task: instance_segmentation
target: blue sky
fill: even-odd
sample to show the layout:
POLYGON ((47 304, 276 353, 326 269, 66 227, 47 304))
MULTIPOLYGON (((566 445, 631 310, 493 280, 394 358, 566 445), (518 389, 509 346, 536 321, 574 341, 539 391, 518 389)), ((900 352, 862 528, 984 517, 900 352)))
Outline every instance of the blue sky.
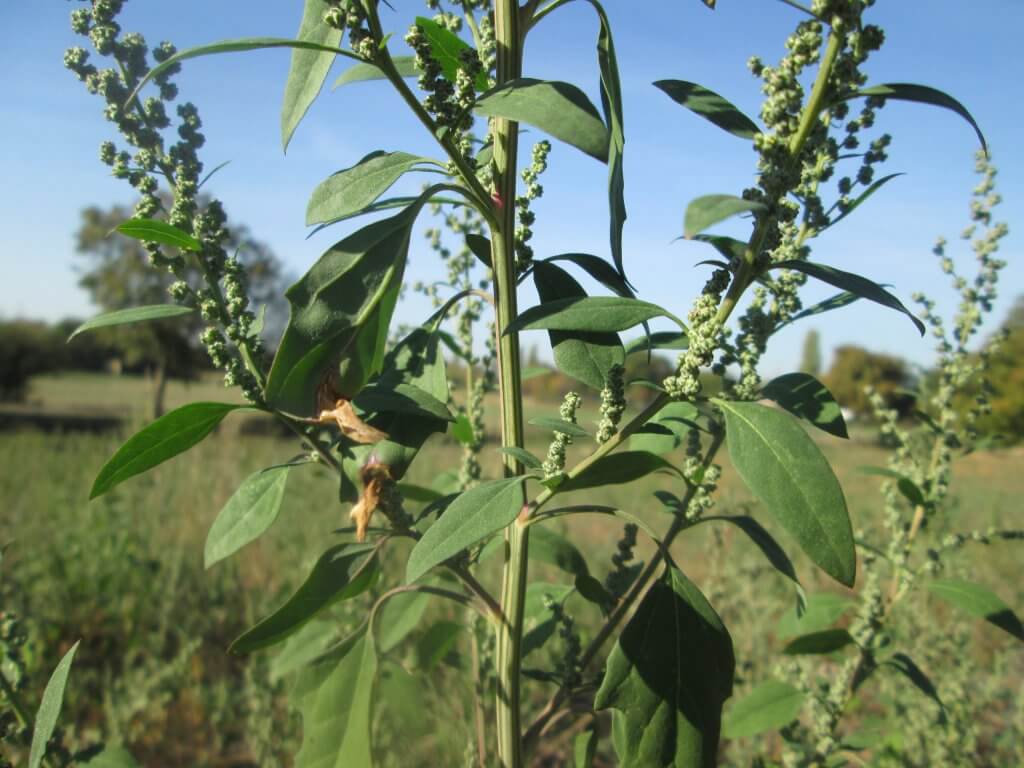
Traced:
MULTIPOLYGON (((626 265, 641 297, 683 314, 707 275, 693 264, 712 255, 703 244, 678 241, 686 202, 705 193, 736 193, 751 182, 756 157, 746 144, 681 109, 650 84, 668 77, 702 82, 756 117, 760 86, 744 67, 752 53, 775 62, 798 13, 775 0, 720 0, 714 13, 695 0, 607 0, 622 72, 626 117, 626 265)), ((95 313, 77 284, 73 237, 83 206, 131 202, 130 188, 111 177, 97 159, 98 144, 111 137, 99 104, 61 64, 63 49, 79 42, 67 26, 73 3, 56 0, 2 0, 0 18, 5 40, 0 52, 5 97, 0 101, 0 317, 61 318, 95 313)), ((376 149, 436 154, 423 130, 382 85, 361 84, 323 95, 299 128, 286 157, 281 153, 278 111, 290 54, 276 50, 188 61, 179 80, 182 97, 197 104, 205 124, 207 167, 231 160, 208 187, 226 202, 230 215, 270 245, 296 275, 345 232, 335 227, 307 240, 303 220, 307 196, 321 179, 376 149)), ((887 31, 887 43, 867 68, 873 82, 916 82, 944 89, 966 104, 984 129, 1000 173, 1001 217, 1012 225, 1001 254, 1009 262, 991 330, 1024 287, 1021 238, 1015 230, 1024 201, 1024 155, 1020 140, 1024 68, 1014 64, 1024 17, 1024 3, 1014 0, 965 3, 952 0, 879 0, 870 16, 887 31)), ((907 172, 815 244, 814 259, 891 284, 904 301, 920 287, 952 311, 956 301, 929 251, 937 235, 946 235, 965 267, 971 254, 956 238, 965 225, 976 141, 969 126, 950 111, 893 102, 881 112, 878 127, 895 135, 885 172, 907 172)), ((142 32, 151 44, 167 38, 182 48, 223 38, 261 35, 291 37, 297 28, 302 3, 229 0, 131 0, 122 18, 125 28, 142 32)), ((534 245, 539 257, 573 250, 607 256, 604 166, 555 141, 537 211, 534 245)), ((900 315, 866 302, 790 328, 774 337, 763 371, 770 376, 796 366, 804 332, 819 329, 826 351, 838 344, 855 343, 927 364, 933 347, 900 315)), ((575 82, 597 102, 596 21, 588 5, 577 2, 552 14, 527 42, 525 75, 575 82)), ((426 248, 415 241, 408 277, 429 280, 439 274, 426 248)), ((424 12, 422 2, 392 0, 396 20, 424 12)), ((414 322, 428 310, 414 299, 399 309, 399 320, 414 322)), ((809 302, 832 293, 826 286, 807 292, 809 302)), ((742 234, 746 225, 739 221, 722 231, 742 234)), ((524 343, 546 344, 540 333, 524 343)), ((525 291, 522 306, 536 300, 525 291)))

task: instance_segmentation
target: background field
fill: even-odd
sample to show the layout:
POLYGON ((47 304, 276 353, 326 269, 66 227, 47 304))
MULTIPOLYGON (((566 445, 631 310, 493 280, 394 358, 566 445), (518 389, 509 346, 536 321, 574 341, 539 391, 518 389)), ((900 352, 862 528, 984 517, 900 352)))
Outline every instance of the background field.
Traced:
MULTIPOLYGON (((27 652, 33 697, 62 653, 77 639, 83 640, 72 674, 63 722, 78 742, 102 739, 125 742, 145 766, 222 766, 285 765, 300 736, 299 720, 286 709, 287 661, 268 653, 245 659, 228 656, 224 649, 237 634, 278 605, 304 576, 313 560, 338 537, 331 532, 347 520, 332 479, 322 468, 309 464, 290 473, 288 495, 276 525, 259 541, 206 573, 202 564, 203 541, 214 516, 245 475, 295 456, 299 446, 253 416, 231 416, 218 432, 185 455, 123 485, 93 504, 86 500, 96 470, 141 419, 149 399, 149 383, 142 378, 69 374, 33 380, 27 404, 4 410, 9 428, 0 434, 0 547, 9 543, 0 572, 1 601, 23 615, 29 635, 27 652), (47 433, 11 414, 94 415, 125 419, 121 431, 62 431, 59 418, 46 422, 47 433)), ((781 615, 793 610, 793 592, 733 528, 704 524, 689 532, 675 549, 677 562, 704 590, 732 630, 741 680, 755 683, 782 661, 773 628, 781 615)), ((381 743, 398 733, 414 740, 389 765, 458 765, 472 728, 460 665, 466 664, 466 642, 457 634, 440 652, 425 639, 431 618, 463 623, 465 616, 439 605, 394 656, 397 662, 435 654, 429 674, 414 679, 392 665, 385 684, 407 686, 402 709, 380 711, 381 743)), ((1020 527, 1020 501, 1024 496, 1024 453, 1013 449, 969 455, 956 463, 950 515, 936 519, 935 527, 951 530, 1020 527)), ((965 694, 983 710, 984 752, 978 765, 1001 765, 998 755, 1021 736, 1021 711, 1013 696, 1024 676, 1021 656, 1009 636, 979 622, 969 626, 971 651, 990 674, 965 694)), ((866 425, 847 443, 826 436, 819 441, 844 486, 857 532, 869 541, 881 523, 878 479, 857 472, 859 466, 885 464, 885 452, 866 425)), ((966 547, 955 570, 991 587, 1016 609, 1024 604, 1021 570, 1008 545, 966 547)), ((668 521, 651 491, 674 488, 671 476, 656 476, 628 486, 604 488, 596 494, 602 503, 623 507, 662 529, 668 521)), ((572 534, 599 579, 608 571, 621 527, 600 517, 575 517, 572 534)), ((425 451, 408 479, 425 486, 457 465, 460 448, 449 438, 439 438, 438 450, 425 451)), ((717 511, 735 513, 748 508, 768 529, 776 530, 746 493, 721 454, 725 470, 717 511)), ((224 400, 225 392, 217 383, 170 384, 168 408, 193 400, 224 400)), ((934 603, 914 621, 939 638, 964 623, 934 603)), ((780 533, 808 591, 845 591, 821 579, 780 533)), ((726 762, 740 763, 751 750, 770 755, 779 745, 771 739, 725 746, 726 762)), ((332 611, 326 618, 342 634, 367 606, 360 601, 332 611)), ((587 603, 572 597, 569 604, 585 638, 599 617, 587 603)), ((542 456, 550 436, 531 426, 528 447, 542 456)), ((484 452, 485 472, 496 474, 500 456, 493 440, 484 452)), ((393 582, 405 557, 395 549, 390 557, 393 582)), ((531 415, 554 415, 555 405, 533 404, 531 415)), ((594 422, 594 396, 580 422, 594 422)), ((562 764, 557 744, 544 764, 562 764)), ((530 690, 539 704, 547 691, 539 684, 530 690)), ((540 576, 557 581, 559 572, 540 567, 540 576)), ((867 722, 873 715, 868 705, 854 719, 867 722)))

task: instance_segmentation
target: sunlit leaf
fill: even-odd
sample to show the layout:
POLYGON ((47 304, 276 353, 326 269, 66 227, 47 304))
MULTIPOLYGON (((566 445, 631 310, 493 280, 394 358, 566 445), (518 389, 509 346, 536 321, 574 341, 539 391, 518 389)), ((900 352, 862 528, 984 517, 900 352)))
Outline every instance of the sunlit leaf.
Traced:
POLYGON ((834 652, 854 643, 852 636, 846 629, 828 629, 800 636, 789 641, 783 649, 783 653, 789 655, 799 655, 826 654, 834 652))
POLYGON ((96 316, 84 322, 73 331, 66 341, 70 341, 81 333, 99 328, 184 316, 193 312, 193 308, 166 304, 135 307, 114 311, 96 316))
POLYGON ((625 330, 657 317, 667 317, 683 327, 683 323, 666 309, 642 300, 613 296, 586 296, 588 297, 554 300, 525 310, 509 325, 505 332, 512 333, 528 330, 559 330, 572 331, 615 332, 625 330))
POLYGON ((994 593, 986 587, 961 579, 951 578, 936 580, 928 584, 929 591, 947 603, 969 614, 993 624, 1019 640, 1024 641, 1024 627, 1016 614, 994 593))
MULTIPOLYGON (((431 48, 431 55, 438 63, 446 79, 454 84, 459 69, 465 69, 461 57, 464 51, 471 49, 471 46, 447 28, 426 17, 418 16, 415 21, 416 25, 421 29, 431 48)), ((475 77, 475 87, 477 91, 485 91, 488 86, 487 72, 482 69, 475 77)))
POLYGON ((849 437, 841 409, 829 390, 813 376, 805 373, 791 373, 775 378, 763 387, 762 395, 776 402, 782 407, 794 415, 807 421, 826 432, 842 438, 849 437))
POLYGON ((596 460, 578 475, 566 479, 559 487, 559 491, 573 491, 609 485, 620 485, 632 482, 655 472, 666 472, 681 477, 680 471, 668 461, 660 456, 646 451, 629 450, 607 455, 596 460))
POLYGON ((65 690, 73 659, 80 642, 76 642, 64 655, 51 675, 46 685, 35 719, 28 762, 29 768, 39 768, 46 756, 47 745, 56 728, 63 702, 65 690))
MULTIPOLYGON (((375 65, 365 62, 361 62, 351 66, 337 78, 332 86, 332 90, 351 83, 382 79, 386 77, 383 71, 375 65)), ((418 77, 419 71, 415 66, 415 56, 393 56, 392 61, 398 74, 404 78, 418 77)))
POLYGON ((263 534, 276 520, 283 498, 290 467, 286 465, 260 471, 248 477, 230 498, 218 515, 210 529, 205 543, 204 564, 208 568, 234 553, 263 534))
POLYGON ((696 83, 678 80, 659 80, 653 85, 666 93, 671 99, 731 134, 741 138, 751 139, 761 131, 757 125, 730 102, 718 94, 696 83))
MULTIPOLYGON (((319 93, 336 56, 332 51, 297 49, 292 51, 291 63, 285 89, 281 114, 282 147, 286 151, 294 131, 319 93)), ((322 0, 305 0, 302 20, 297 36, 298 40, 335 48, 339 46, 344 31, 326 23, 324 19, 324 6, 322 0)))
POLYGON ((117 227, 116 231, 128 237, 146 242, 154 242, 188 251, 199 252, 202 248, 202 244, 190 234, 166 222, 152 219, 136 218, 125 221, 117 227))
POLYGON ((725 194, 713 194, 696 198, 689 203, 684 218, 684 237, 691 239, 713 225, 736 215, 743 213, 763 210, 765 206, 761 203, 725 194))
POLYGON ((787 725, 798 717, 806 698, 805 693, 786 683, 769 679, 756 686, 742 699, 732 704, 727 710, 723 724, 723 737, 729 739, 743 738, 778 729, 787 725))

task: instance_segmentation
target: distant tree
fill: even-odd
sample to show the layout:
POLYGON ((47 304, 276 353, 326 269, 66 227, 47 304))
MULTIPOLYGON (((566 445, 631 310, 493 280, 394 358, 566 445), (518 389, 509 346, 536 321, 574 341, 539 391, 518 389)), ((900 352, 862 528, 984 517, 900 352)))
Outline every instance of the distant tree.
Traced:
POLYGON ((56 369, 61 365, 62 349, 51 328, 40 322, 14 320, 0 323, 0 401, 20 401, 25 398, 30 377, 56 369))
POLYGON ((830 370, 823 376, 823 382, 831 391, 840 405, 859 415, 870 415, 871 409, 865 388, 871 385, 885 400, 888 407, 895 408, 903 417, 911 412, 914 402, 913 396, 903 391, 913 383, 906 361, 899 357, 873 353, 861 347, 849 345, 836 348, 830 370))
POLYGON ((991 413, 982 420, 979 426, 984 431, 1000 435, 1008 442, 1018 442, 1024 439, 1024 294, 1017 298, 1001 328, 1005 338, 991 360, 989 377, 991 384, 990 401, 991 413))
POLYGON ((802 356, 799 371, 815 376, 820 376, 822 365, 822 359, 820 345, 820 338, 819 333, 813 329, 808 331, 805 337, 803 345, 802 356))
MULTIPOLYGON (((93 302, 104 312, 140 305, 168 303, 167 288, 172 279, 165 271, 152 269, 142 243, 111 231, 120 223, 131 217, 131 210, 121 206, 106 208, 91 206, 82 211, 80 228, 77 233, 77 251, 89 260, 89 265, 81 272, 80 285, 88 291, 93 302)), ((110 336, 121 351, 127 366, 144 368, 153 372, 155 379, 152 408, 155 416, 162 415, 167 376, 193 377, 201 359, 197 337, 203 320, 197 315, 123 327, 110 336)), ((250 298, 256 308, 265 305, 272 325, 279 326, 288 315, 283 296, 283 271, 280 263, 267 245, 253 239, 245 225, 234 225, 232 243, 250 276, 250 298)), ((198 266, 192 263, 183 278, 198 286, 201 282, 198 266)))

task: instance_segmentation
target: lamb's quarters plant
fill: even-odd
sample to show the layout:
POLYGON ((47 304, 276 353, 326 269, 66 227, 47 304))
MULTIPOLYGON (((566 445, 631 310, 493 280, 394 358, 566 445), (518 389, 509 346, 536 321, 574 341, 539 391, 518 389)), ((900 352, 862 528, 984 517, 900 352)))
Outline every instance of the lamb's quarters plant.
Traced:
MULTIPOLYGON (((712 190, 686 205, 681 234, 712 246, 711 275, 688 309, 659 307, 634 295, 623 252, 625 123, 613 33, 601 2, 586 0, 599 19, 597 51, 600 109, 574 83, 526 77, 525 38, 571 0, 427 1, 434 18, 411 17, 398 32, 384 30, 376 0, 304 0, 298 36, 230 40, 181 51, 164 42, 151 51, 140 34, 123 32, 117 21, 122 0, 93 0, 72 12, 73 31, 86 36, 105 65, 92 64, 85 48, 69 48, 64 63, 98 96, 123 138, 102 145, 101 160, 140 193, 134 217, 119 230, 146 243, 155 268, 182 275, 187 263, 199 265, 205 284, 172 283, 173 302, 201 313, 209 357, 254 409, 292 429, 304 452, 249 478, 220 513, 207 539, 207 565, 232 557, 274 523, 291 466, 315 462, 330 468, 336 487, 324 489, 322 531, 334 537, 293 596, 236 640, 230 650, 246 654, 281 645, 294 658, 299 638, 318 652, 296 670, 293 698, 305 725, 296 765, 373 765, 375 714, 393 692, 395 653, 429 600, 450 601, 467 627, 447 620, 427 627, 417 657, 425 670, 457 644, 469 649, 474 721, 467 756, 473 765, 518 768, 545 744, 575 735, 577 765, 590 764, 607 733, 599 724, 611 714, 614 749, 623 765, 704 766, 715 764, 735 671, 733 639, 708 599, 672 558, 672 542, 698 523, 733 523, 804 596, 789 556, 755 517, 712 515, 722 446, 753 493, 814 563, 843 586, 856 584, 860 557, 842 488, 803 421, 843 439, 847 430, 832 395, 810 374, 791 374, 763 384, 757 368, 773 332, 796 319, 865 298, 905 314, 924 332, 925 327, 895 296, 869 278, 809 258, 813 238, 843 220, 893 177, 875 178, 892 138, 871 132, 887 99, 923 102, 951 109, 979 129, 962 104, 929 86, 869 85, 861 67, 885 40, 865 0, 815 0, 807 7, 788 0, 799 20, 777 65, 748 62, 765 95, 758 123, 709 88, 679 79, 655 83, 668 97, 757 150, 757 184, 736 194, 712 190), (391 148, 374 151, 315 185, 305 222, 319 228, 371 214, 387 213, 339 238, 287 293, 291 318, 270 359, 245 295, 245 268, 224 247, 228 237, 221 201, 200 204, 202 132, 197 107, 179 104, 176 140, 168 107, 179 96, 172 78, 189 58, 265 48, 292 49, 281 115, 282 145, 287 147, 339 58, 348 68, 335 84, 369 80, 394 90, 437 145, 433 159, 391 148), (609 258, 583 253, 536 255, 531 242, 541 177, 556 146, 608 165, 609 258), (581 395, 567 391, 558 415, 524 413, 519 334, 546 329, 555 362, 566 375, 601 392, 597 430, 579 423, 581 395), (432 297, 437 311, 420 325, 397 334, 391 325, 410 255, 413 226, 428 206, 445 223, 427 235, 446 272, 438 283, 413 286, 432 297), (547 521, 589 512, 619 517, 624 528, 607 578, 547 521), (666 511, 667 526, 651 526, 627 509, 560 501, 559 495, 637 480, 656 471, 670 488, 640 502, 666 511), (659 347, 679 350, 676 370, 655 386, 657 396, 627 421, 626 355, 659 347), (464 446, 463 462, 425 489, 403 481, 432 436, 449 432, 464 446), (482 477, 483 397, 497 388, 504 476, 482 477), (323 651, 315 636, 325 610, 344 601, 366 607, 342 640, 323 651), (799 289, 811 277, 843 290, 827 303, 804 310, 799 289), (441 175, 417 196, 385 197, 407 173, 441 175), (546 584, 530 578, 531 559, 556 565, 572 583, 546 584), (544 460, 524 449, 526 423, 551 433, 544 460), (536 142, 527 164, 520 160, 519 123, 557 140, 536 142), (446 372, 455 359, 465 368, 465 399, 455 406, 446 372), (751 223, 744 241, 707 232, 738 215, 751 223), (545 645, 561 650, 553 666, 523 667, 523 658, 545 645), (532 276, 542 303, 520 311, 517 287, 532 276), (593 611, 600 622, 592 637, 581 637, 573 610, 593 611), (578 269, 615 295, 589 296, 572 274, 578 269), (618 333, 638 325, 648 332, 641 346, 624 347, 618 333), (501 584, 490 587, 485 567, 489 554, 501 554, 501 584), (646 563, 633 558, 640 530, 655 544, 646 563), (710 367, 722 391, 707 397, 700 375, 710 367), (592 446, 585 458, 571 465, 566 450, 574 442, 592 446), (660 316, 679 331, 650 333, 647 323, 660 316), (336 501, 349 506, 350 525, 337 529, 336 501), (174 197, 169 206, 156 194, 162 180, 174 197), (482 345, 475 341, 483 316, 489 317, 482 345), (681 443, 683 463, 666 458, 681 443)), ((914 521, 887 557, 896 564, 890 596, 884 599, 873 568, 862 592, 865 616, 849 630, 818 625, 786 646, 793 655, 857 647, 860 661, 835 679, 810 760, 832 760, 835 729, 851 684, 873 671, 879 612, 909 589, 912 573, 903 556, 939 502, 944 485, 899 453, 896 468, 921 495, 914 521)), ((198 403, 171 412, 130 439, 100 471, 93 496, 192 447, 237 405, 198 403)), ((725 720, 726 735, 742 736, 792 717, 801 689, 776 681, 725 720)), ((933 588, 941 598, 1009 627, 1000 602, 979 587, 944 581, 933 588)), ((942 414, 933 464, 944 472, 954 449, 942 414)), ((940 409, 963 378, 963 356, 943 381, 940 409)), ((971 297, 990 303, 995 270, 990 263, 971 297)), ((924 675, 906 656, 890 664, 913 680, 924 675)), ((167 314, 152 306, 127 321, 167 314)))

